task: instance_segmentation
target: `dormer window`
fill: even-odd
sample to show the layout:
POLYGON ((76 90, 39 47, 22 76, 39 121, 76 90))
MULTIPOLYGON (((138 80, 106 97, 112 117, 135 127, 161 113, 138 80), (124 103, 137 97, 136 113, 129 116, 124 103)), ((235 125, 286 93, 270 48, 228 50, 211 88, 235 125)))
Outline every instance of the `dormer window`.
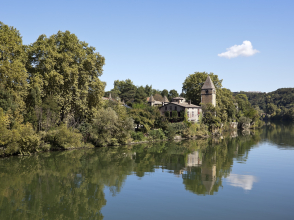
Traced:
POLYGON ((208 94, 208 90, 204 91, 207 93, 205 94, 208 94))

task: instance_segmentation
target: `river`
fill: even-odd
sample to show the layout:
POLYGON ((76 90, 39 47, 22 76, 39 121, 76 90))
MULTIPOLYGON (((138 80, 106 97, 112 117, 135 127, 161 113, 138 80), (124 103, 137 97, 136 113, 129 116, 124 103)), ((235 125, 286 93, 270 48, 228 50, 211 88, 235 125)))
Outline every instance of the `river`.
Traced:
POLYGON ((165 142, 128 146, 41 153, 25 157, 17 156, 0 159, 0 219, 125 219, 161 219, 285 219, 294 219, 294 124, 271 124, 248 134, 234 133, 228 134, 219 139, 199 140, 175 142, 165 142))

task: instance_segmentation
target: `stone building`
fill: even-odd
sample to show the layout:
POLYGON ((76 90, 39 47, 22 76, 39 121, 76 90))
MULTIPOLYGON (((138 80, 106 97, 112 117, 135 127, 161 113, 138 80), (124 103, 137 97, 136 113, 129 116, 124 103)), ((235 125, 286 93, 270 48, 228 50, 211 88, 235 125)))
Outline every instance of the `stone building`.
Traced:
POLYGON ((201 90, 201 101, 202 105, 208 104, 208 103, 213 105, 215 108, 216 104, 216 90, 214 85, 210 77, 208 76, 201 90))
MULTIPOLYGON (((177 111, 178 113, 178 117, 180 117, 180 112, 184 111, 186 112, 188 117, 188 121, 194 122, 198 122, 199 120, 199 116, 202 112, 202 107, 197 105, 192 104, 191 101, 186 101, 186 99, 182 97, 177 97, 173 98, 171 102, 169 102, 166 96, 164 98, 162 102, 158 101, 155 100, 152 95, 148 98, 147 98, 149 105, 154 106, 158 106, 160 111, 163 116, 167 110, 170 114, 172 117, 172 111, 177 111)), ((202 105, 211 104, 216 107, 216 90, 214 85, 210 77, 208 76, 202 87, 201 92, 201 103, 202 105)))
POLYGON ((172 111, 177 111, 178 113, 178 117, 180 117, 180 113, 181 111, 185 111, 186 112, 188 117, 188 121, 195 122, 197 122, 199 119, 199 115, 200 115, 202 111, 200 106, 195 105, 191 104, 191 101, 186 102, 185 98, 181 97, 174 97, 171 102, 162 102, 162 106, 159 109, 162 115, 164 115, 166 111, 170 111, 170 115, 172 115, 172 111))

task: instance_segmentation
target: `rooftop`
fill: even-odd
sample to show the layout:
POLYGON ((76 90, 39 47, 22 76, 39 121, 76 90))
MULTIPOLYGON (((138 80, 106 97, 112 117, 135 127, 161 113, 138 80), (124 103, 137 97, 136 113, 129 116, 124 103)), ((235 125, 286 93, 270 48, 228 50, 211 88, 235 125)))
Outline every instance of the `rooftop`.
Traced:
POLYGON ((204 84, 202 88, 203 89, 215 89, 215 87, 210 77, 208 76, 205 82, 204 83, 204 84))

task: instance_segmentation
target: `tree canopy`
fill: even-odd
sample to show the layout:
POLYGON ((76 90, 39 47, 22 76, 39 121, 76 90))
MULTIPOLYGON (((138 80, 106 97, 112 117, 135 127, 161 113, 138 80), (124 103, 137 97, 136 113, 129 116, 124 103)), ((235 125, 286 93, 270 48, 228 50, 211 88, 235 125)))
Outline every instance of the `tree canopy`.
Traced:
POLYGON ((194 74, 190 74, 185 80, 183 84, 183 91, 186 95, 186 99, 189 100, 191 100, 193 104, 198 105, 200 105, 201 99, 201 89, 208 75, 210 77, 215 86, 216 90, 220 89, 222 86, 222 81, 224 80, 220 80, 218 77, 218 75, 214 75, 213 73, 201 72, 195 72, 194 74))
POLYGON ((28 61, 26 65, 29 75, 30 89, 37 88, 40 92, 42 101, 52 95, 61 108, 61 121, 68 113, 74 113, 76 117, 83 118, 93 114, 98 107, 104 92, 105 85, 98 77, 102 75, 103 67, 105 60, 99 53, 95 52, 95 48, 90 46, 85 42, 79 40, 76 35, 68 31, 64 32, 59 31, 58 33, 51 36, 49 38, 44 35, 39 36, 36 42, 35 42, 28 47, 28 61))

